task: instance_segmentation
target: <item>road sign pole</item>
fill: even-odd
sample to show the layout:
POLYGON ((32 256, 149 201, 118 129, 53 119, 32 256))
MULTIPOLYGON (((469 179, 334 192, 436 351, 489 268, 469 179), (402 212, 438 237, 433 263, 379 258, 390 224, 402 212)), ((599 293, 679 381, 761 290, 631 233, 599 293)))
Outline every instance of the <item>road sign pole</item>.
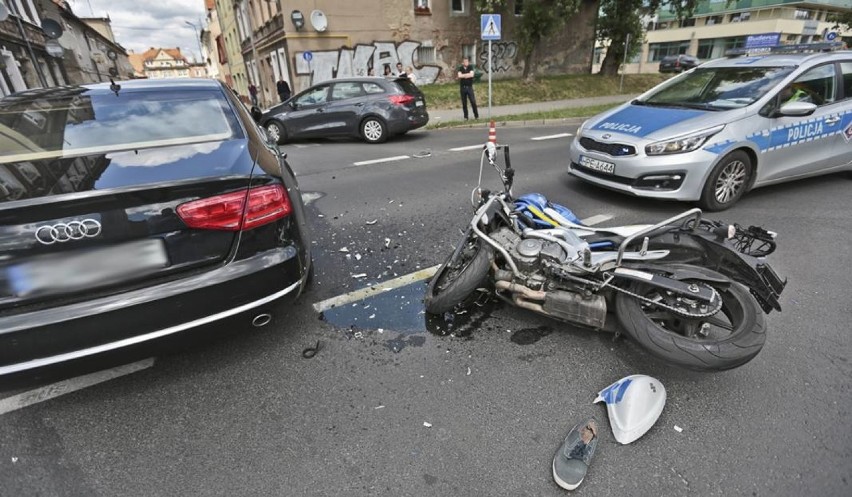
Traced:
POLYGON ((488 73, 488 118, 491 122, 492 112, 492 52, 492 41, 488 39, 488 63, 487 67, 488 73))

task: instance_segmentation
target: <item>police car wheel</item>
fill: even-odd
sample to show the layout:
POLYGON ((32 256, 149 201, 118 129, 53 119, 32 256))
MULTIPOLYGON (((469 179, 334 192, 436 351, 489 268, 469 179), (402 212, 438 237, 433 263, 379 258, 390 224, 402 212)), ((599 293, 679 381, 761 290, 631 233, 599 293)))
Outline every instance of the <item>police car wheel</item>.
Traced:
POLYGON ((699 204, 704 209, 710 211, 719 211, 727 209, 734 205, 744 193, 748 187, 753 169, 750 157, 744 151, 734 151, 726 156, 718 163, 709 176, 704 186, 699 204))

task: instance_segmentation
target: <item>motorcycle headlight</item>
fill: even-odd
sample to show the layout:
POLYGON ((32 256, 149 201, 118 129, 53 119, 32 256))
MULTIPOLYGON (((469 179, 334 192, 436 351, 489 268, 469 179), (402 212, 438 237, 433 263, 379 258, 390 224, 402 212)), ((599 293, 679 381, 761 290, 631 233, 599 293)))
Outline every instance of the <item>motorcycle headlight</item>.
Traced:
POLYGON ((724 129, 725 125, 723 124, 694 133, 675 138, 670 140, 657 142, 650 144, 645 147, 645 151, 647 155, 661 155, 691 152, 699 148, 711 137, 724 129))

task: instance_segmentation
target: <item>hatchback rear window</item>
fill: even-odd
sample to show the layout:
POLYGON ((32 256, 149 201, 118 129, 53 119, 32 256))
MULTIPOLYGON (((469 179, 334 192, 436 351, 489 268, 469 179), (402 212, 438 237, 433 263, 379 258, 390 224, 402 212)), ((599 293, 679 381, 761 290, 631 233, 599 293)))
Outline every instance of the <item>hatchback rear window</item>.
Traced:
POLYGON ((393 82, 400 87, 406 94, 413 95, 419 95, 421 92, 414 83, 407 79, 400 78, 393 82))
POLYGON ((41 159, 170 145, 195 143, 241 137, 242 133, 235 114, 219 90, 158 90, 128 91, 116 93, 90 90, 83 87, 48 93, 29 93, 0 99, 0 163, 41 159))

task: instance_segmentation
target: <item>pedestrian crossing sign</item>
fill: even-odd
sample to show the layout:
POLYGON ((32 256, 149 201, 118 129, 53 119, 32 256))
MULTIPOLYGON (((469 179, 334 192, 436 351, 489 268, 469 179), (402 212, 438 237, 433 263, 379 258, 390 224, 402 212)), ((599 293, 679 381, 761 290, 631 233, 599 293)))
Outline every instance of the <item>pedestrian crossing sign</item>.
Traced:
POLYGON ((481 39, 486 41, 491 40, 501 40, 501 15, 497 14, 481 14, 481 39))

